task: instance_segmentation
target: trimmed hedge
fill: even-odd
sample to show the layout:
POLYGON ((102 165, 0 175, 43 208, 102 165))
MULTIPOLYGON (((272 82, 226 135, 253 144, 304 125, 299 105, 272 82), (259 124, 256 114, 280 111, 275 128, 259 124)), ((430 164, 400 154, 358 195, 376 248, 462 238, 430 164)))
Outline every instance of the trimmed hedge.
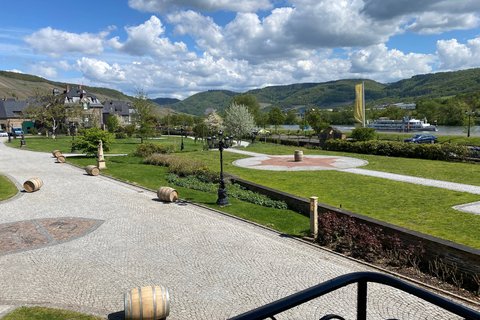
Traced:
POLYGON ((416 158, 435 160, 464 160, 469 156, 469 151, 467 147, 448 143, 440 144, 420 144, 391 141, 382 141, 378 140, 362 141, 353 142, 344 140, 328 140, 323 148, 324 150, 376 155, 397 157, 416 158))

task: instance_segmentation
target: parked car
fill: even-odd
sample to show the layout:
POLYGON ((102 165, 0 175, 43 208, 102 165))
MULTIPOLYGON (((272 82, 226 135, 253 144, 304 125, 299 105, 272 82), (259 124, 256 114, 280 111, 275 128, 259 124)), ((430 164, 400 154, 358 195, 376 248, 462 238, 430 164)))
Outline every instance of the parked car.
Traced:
POLYGON ((20 136, 24 134, 23 130, 21 129, 23 128, 13 128, 12 131, 13 136, 20 136))
POLYGON ((8 137, 8 133, 2 130, 0 130, 0 137, 8 137))
POLYGON ((411 138, 405 139, 404 142, 417 143, 422 143, 420 144, 426 143, 430 143, 432 144, 437 142, 437 137, 433 135, 429 134, 416 134, 411 138))

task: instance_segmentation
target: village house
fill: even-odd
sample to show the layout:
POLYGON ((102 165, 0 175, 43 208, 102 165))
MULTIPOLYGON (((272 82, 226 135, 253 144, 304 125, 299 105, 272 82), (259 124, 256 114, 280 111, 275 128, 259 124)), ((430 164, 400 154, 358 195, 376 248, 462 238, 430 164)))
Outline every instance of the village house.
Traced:
POLYGON ((113 116, 117 116, 119 119, 119 124, 123 126, 127 125, 132 123, 132 113, 134 112, 131 101, 111 100, 104 102, 103 113, 103 120, 104 120, 103 124, 106 124, 108 117, 113 116))
POLYGON ((13 128, 21 128, 25 133, 29 133, 34 126, 33 122, 29 119, 25 119, 23 114, 24 110, 28 105, 28 102, 24 100, 17 100, 13 98, 9 98, 0 100, 0 130, 8 132, 12 132, 13 128))

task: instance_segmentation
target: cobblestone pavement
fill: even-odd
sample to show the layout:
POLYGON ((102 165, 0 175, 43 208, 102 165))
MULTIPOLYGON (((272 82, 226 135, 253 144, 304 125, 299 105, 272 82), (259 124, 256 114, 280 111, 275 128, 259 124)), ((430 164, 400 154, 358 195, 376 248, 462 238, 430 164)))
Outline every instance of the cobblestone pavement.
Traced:
MULTIPOLYGON (((0 255, 0 313, 8 307, 29 304, 65 308, 103 315, 123 310, 123 293, 137 286, 160 284, 169 288, 171 299, 171 311, 169 319, 225 319, 340 275, 352 272, 370 270, 365 266, 263 228, 190 204, 168 204, 156 201, 154 193, 100 176, 87 176, 83 170, 64 164, 56 163, 50 154, 11 149, 0 143, 0 170, 21 185, 27 179, 38 176, 45 182, 41 190, 33 193, 21 193, 12 199, 0 203, 0 224, 52 218, 74 218, 104 220, 95 230, 72 240, 39 248, 0 255)), ((379 285, 370 285, 368 307, 369 319, 456 319, 451 314, 396 290, 379 285)), ((278 319, 317 319, 328 313, 339 313, 347 319, 354 319, 355 299, 355 285, 334 292, 282 314, 278 319)))

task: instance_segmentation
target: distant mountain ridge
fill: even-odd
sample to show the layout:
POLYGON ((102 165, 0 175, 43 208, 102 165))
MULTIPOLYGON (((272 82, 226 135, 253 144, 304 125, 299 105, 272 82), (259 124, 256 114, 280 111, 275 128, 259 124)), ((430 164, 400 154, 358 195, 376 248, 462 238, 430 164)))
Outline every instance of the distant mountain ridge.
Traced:
MULTIPOLYGON (((365 81, 365 98, 367 104, 376 104, 402 102, 413 102, 417 99, 424 97, 431 98, 444 97, 480 91, 480 68, 457 71, 419 75, 392 83, 384 84, 369 79, 348 79, 317 83, 301 83, 266 87, 252 90, 243 93, 224 90, 211 90, 195 94, 181 101, 177 99, 167 98, 152 99, 152 101, 164 107, 170 108, 177 112, 181 112, 196 115, 204 115, 206 111, 211 110, 223 111, 231 102, 234 96, 241 94, 253 94, 262 105, 274 105, 286 108, 312 106, 320 108, 335 108, 352 104, 355 97, 354 85, 365 81)), ((67 84, 47 80, 36 76, 4 71, 0 71, 0 98, 15 97, 19 99, 25 99, 30 96, 34 96, 36 90, 51 90, 56 87, 63 88, 67 84)), ((87 90, 95 94, 102 101, 109 99, 116 100, 131 100, 131 97, 113 89, 84 86, 87 90)))

